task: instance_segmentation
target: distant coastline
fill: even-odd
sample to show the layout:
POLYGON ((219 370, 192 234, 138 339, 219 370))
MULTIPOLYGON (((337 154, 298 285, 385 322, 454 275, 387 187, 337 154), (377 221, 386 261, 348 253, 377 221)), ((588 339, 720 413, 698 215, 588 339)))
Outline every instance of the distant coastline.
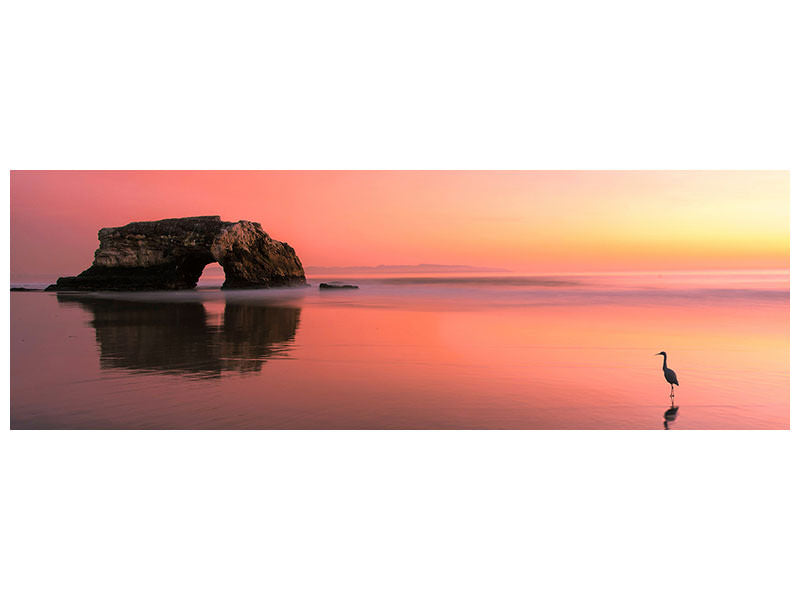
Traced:
POLYGON ((471 273, 511 273, 509 269, 494 267, 482 267, 467 265, 450 265, 422 263, 414 265, 390 265, 362 266, 306 266, 306 271, 312 274, 364 273, 471 273))

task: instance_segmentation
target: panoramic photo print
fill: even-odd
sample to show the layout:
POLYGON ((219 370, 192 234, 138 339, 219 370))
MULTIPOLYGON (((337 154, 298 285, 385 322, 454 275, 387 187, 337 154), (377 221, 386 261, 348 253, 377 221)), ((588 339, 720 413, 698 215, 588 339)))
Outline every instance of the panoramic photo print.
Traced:
POLYGON ((789 429, 789 173, 779 171, 11 171, 11 429, 789 429))

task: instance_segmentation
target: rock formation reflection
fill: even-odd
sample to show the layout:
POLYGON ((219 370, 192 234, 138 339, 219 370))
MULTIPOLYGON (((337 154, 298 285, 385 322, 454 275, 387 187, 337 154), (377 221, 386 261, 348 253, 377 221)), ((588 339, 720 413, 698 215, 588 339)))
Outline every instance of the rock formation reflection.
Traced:
POLYGON ((100 366, 104 369, 125 369, 141 372, 156 372, 198 377, 219 377, 226 373, 258 373, 266 359, 286 355, 293 341, 299 322, 300 308, 259 304, 226 302, 219 323, 215 323, 213 317, 201 301, 152 302, 73 296, 58 294, 58 302, 78 304, 91 315, 100 356, 100 366))

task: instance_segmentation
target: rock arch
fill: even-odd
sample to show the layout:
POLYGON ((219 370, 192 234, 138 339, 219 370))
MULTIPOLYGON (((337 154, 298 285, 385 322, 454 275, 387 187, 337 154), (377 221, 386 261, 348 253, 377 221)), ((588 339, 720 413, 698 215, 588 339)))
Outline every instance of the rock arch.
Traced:
POLYGON ((132 223, 119 227, 101 229, 98 234, 100 243, 91 266, 77 276, 61 278, 47 290, 173 290, 194 288, 206 265, 217 261, 226 273, 223 288, 256 288, 306 284, 302 265, 293 248, 286 243, 271 238, 258 223, 247 221, 225 222, 218 216, 202 216, 132 223))

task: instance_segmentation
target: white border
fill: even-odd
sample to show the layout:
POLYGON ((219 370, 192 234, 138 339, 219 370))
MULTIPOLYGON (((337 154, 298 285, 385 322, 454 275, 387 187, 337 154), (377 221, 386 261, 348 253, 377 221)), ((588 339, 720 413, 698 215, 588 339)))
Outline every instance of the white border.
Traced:
MULTIPOLYGON (((11 432, 2 431, 5 596, 12 598, 330 598, 528 598, 708 598, 797 598, 797 436, 790 432, 11 432)), ((177 2, 18 2, 8 7, 2 40, 6 68, 2 139, 6 169, 80 168, 261 169, 305 168, 570 169, 794 169, 797 165, 796 29, 792 3, 669 2, 459 3, 430 1, 379 5, 373 2, 220 4, 177 2)), ((8 243, 1 263, 8 284, 8 243)))

